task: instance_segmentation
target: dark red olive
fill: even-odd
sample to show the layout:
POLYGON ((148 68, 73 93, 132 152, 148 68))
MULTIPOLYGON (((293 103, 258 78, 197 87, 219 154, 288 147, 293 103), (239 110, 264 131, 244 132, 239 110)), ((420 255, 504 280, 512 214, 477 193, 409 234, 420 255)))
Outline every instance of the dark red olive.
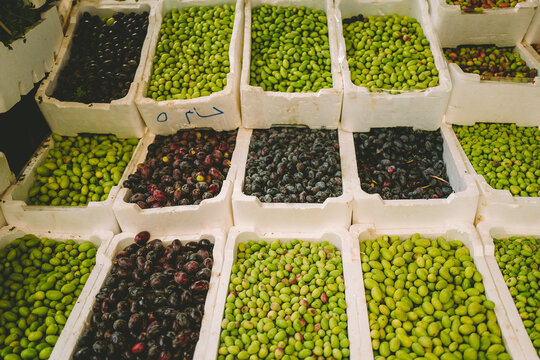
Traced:
POLYGON ((176 274, 175 272, 174 278, 175 282, 181 285, 182 285, 186 284, 189 280, 188 274, 185 272, 177 272, 176 274))
POLYGON ((183 270, 189 274, 192 274, 196 272, 199 268, 199 263, 198 263, 195 261, 189 261, 184 265, 183 270))
POLYGON ((150 233, 147 231, 141 231, 135 236, 134 241, 139 245, 144 245, 148 241, 150 237, 150 233))
POLYGON ((213 259, 211 258, 207 258, 203 260, 202 265, 204 267, 210 269, 213 267, 213 259))
POLYGON ((199 280, 195 282, 190 286, 190 290, 196 292, 208 291, 209 287, 209 282, 206 280, 199 280))
POLYGON ((131 332, 135 332, 139 331, 142 327, 143 323, 143 320, 141 315, 137 313, 130 316, 128 323, 128 327, 131 332))
POLYGON ((157 289, 164 288, 167 284, 167 276, 161 273, 155 273, 151 275, 150 280, 150 285, 152 288, 157 289))
POLYGON ((145 348, 144 343, 140 342, 132 346, 131 351, 134 354, 138 354, 145 350, 143 349, 145 348))
POLYGON ((178 239, 174 239, 170 246, 173 250, 176 253, 180 251, 181 251, 182 247, 182 243, 178 239))

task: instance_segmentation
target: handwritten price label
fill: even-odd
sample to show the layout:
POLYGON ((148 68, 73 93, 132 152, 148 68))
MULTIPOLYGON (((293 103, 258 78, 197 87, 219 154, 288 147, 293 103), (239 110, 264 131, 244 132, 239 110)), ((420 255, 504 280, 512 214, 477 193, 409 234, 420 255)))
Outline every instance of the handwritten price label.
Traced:
MULTIPOLYGON (((188 123, 189 124, 191 124, 191 121, 200 118, 200 119, 205 118, 216 116, 224 114, 224 112, 216 107, 214 106, 209 114, 203 114, 199 113, 195 106, 194 108, 193 106, 193 110, 189 110, 185 112, 185 116, 188 123)), ((156 121, 160 123, 162 123, 168 121, 168 116, 166 112, 162 112, 157 116, 156 121)))

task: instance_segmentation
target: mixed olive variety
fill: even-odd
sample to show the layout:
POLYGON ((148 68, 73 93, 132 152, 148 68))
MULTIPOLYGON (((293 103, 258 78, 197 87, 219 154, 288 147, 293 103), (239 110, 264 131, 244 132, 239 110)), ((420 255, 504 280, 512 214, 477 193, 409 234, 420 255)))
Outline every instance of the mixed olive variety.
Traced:
POLYGON ((48 359, 94 266, 97 249, 92 242, 75 243, 72 239, 61 242, 28 234, 14 240, 0 251, 0 358, 7 360, 21 360, 48 359))
POLYGON ((348 359, 350 354, 347 332, 347 309, 341 252, 328 242, 321 243, 296 240, 285 242, 275 240, 269 243, 265 241, 252 241, 238 244, 236 259, 232 269, 221 328, 220 344, 218 350, 217 360, 251 359, 348 359))
POLYGON ((99 16, 93 16, 85 12, 80 19, 73 39, 69 58, 67 63, 60 73, 53 97, 63 101, 70 101, 86 103, 106 103, 125 97, 129 90, 139 64, 140 57, 148 26, 148 11, 140 14, 130 13, 117 13, 110 17, 102 20, 99 16))
POLYGON ((453 126, 454 131, 464 151, 476 172, 484 177, 485 181, 492 187, 499 190, 503 189, 508 190, 515 196, 532 197, 540 197, 540 129, 536 127, 519 127, 514 124, 496 123, 478 123, 472 126, 453 126))
POLYGON ((397 93, 401 91, 420 90, 439 85, 438 71, 435 65, 429 42, 423 32, 421 25, 416 19, 405 16, 394 15, 382 16, 367 16, 359 15, 343 20, 343 35, 345 40, 347 60, 351 75, 351 80, 355 85, 367 88, 371 91, 390 91, 390 93, 397 93))
POLYGON ((330 49, 326 13, 321 10, 316 10, 304 7, 289 7, 266 5, 256 7, 252 10, 251 43, 250 85, 262 87, 266 91, 289 92, 316 92, 325 88, 332 88, 333 84, 332 79, 330 49))
POLYGON ((540 238, 516 236, 504 239, 493 239, 495 247, 495 257, 504 279, 516 306, 528 334, 540 357, 540 238))
POLYGON ((459 5, 463 11, 469 13, 474 12, 481 13, 485 9, 494 9, 514 7, 519 3, 527 0, 446 0, 446 3, 450 5, 459 5))
POLYGON ((147 359, 169 360, 176 359, 192 359, 199 336, 206 298, 210 283, 213 263, 213 244, 208 240, 193 241, 183 244, 177 239, 167 246, 159 239, 150 240, 150 234, 144 230, 135 236, 134 242, 116 255, 113 260, 113 266, 110 273, 96 297, 89 326, 79 338, 72 360, 101 359, 105 360, 128 359, 140 360, 147 359))
POLYGON ((132 193, 129 199, 129 203, 136 203, 141 209, 181 205, 198 205, 204 200, 218 195, 231 166, 231 160, 236 142, 236 131, 218 132, 211 130, 179 130, 175 135, 165 136, 156 136, 154 143, 148 146, 148 151, 144 163, 137 164, 137 171, 133 174, 129 175, 123 186, 130 189, 132 193))
POLYGON ((262 202, 285 203, 321 203, 330 197, 340 197, 343 193, 338 136, 337 130, 314 130, 305 128, 287 127, 282 127, 265 130, 254 130, 251 137, 245 175, 243 190, 244 194, 255 196, 262 202))
POLYGON ((475 46, 460 46, 457 48, 445 48, 444 53, 447 59, 451 63, 456 63, 464 72, 478 74, 484 80, 493 80, 510 79, 519 82, 531 82, 537 74, 537 70, 529 67, 513 47, 498 47, 490 45, 477 45, 475 46))
POLYGON ((129 139, 119 139, 113 135, 80 135, 75 137, 63 136, 53 134, 54 146, 48 150, 47 156, 36 170, 35 182, 28 194, 28 201, 30 205, 74 206, 86 205, 91 201, 102 201, 106 200, 112 187, 118 184, 126 167, 130 160, 139 140, 135 138, 129 139))
POLYGON ((355 133, 354 138, 358 172, 360 178, 362 190, 370 194, 379 194, 384 200, 411 199, 435 199, 448 197, 453 191, 449 182, 443 157, 443 140, 439 131, 414 130, 407 127, 396 127, 394 128, 375 128, 367 133, 355 133))
POLYGON ((397 236, 385 236, 360 243, 361 258, 372 343, 375 359, 384 359, 394 356, 400 359, 422 358, 427 360, 446 359, 461 359, 466 360, 486 359, 511 360, 505 348, 494 310, 495 304, 486 298, 481 274, 477 270, 467 247, 457 240, 448 241, 441 237, 434 240, 426 239, 416 234, 409 238, 401 239, 397 236))

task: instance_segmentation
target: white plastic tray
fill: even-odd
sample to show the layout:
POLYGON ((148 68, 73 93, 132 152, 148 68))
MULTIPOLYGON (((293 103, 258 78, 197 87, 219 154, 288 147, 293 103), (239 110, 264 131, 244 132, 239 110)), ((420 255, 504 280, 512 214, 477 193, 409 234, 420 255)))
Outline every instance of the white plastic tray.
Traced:
POLYGON ((21 95, 25 95, 34 88, 34 83, 39 82, 53 66, 55 57, 62 41, 63 34, 56 7, 55 6, 41 14, 41 21, 25 34, 25 39, 18 39, 11 44, 11 50, 0 43, 0 113, 6 112, 21 99, 21 95))
MULTIPOLYGON (((209 230, 189 235, 175 236, 168 236, 162 237, 151 234, 151 239, 159 238, 167 245, 177 238, 183 243, 205 239, 207 239, 214 243, 213 256, 214 263, 205 305, 205 310, 201 326, 199 341, 195 349, 194 360, 199 360, 203 358, 205 349, 211 326, 213 317, 213 311, 216 299, 221 272, 226 235, 222 230, 209 230)), ((103 265, 90 292, 88 294, 87 299, 68 338, 63 343, 63 347, 57 354, 53 353, 56 357, 51 356, 50 360, 70 360, 76 349, 77 341, 89 324, 91 320, 93 306, 95 297, 98 293, 104 282, 110 273, 112 266, 112 260, 117 253, 132 243, 136 233, 127 233, 123 232, 114 237, 105 251, 103 265)))
POLYGON ((528 226, 521 226, 515 223, 510 225, 502 224, 500 221, 494 222, 487 220, 479 222, 476 227, 484 248, 485 259, 488 266, 494 283, 505 310, 510 318, 513 329, 519 340, 523 351, 525 355, 524 359, 529 360, 538 360, 539 358, 530 338, 524 326, 497 262, 494 253, 495 249, 493 241, 493 238, 503 239, 513 236, 533 236, 540 239, 540 224, 531 224, 528 226))
POLYGON ((341 251, 343 267, 343 273, 345 284, 345 298, 347 305, 348 324, 347 328, 351 360, 358 360, 364 358, 360 351, 365 351, 359 342, 361 331, 358 321, 356 305, 357 297, 359 293, 358 278, 351 259, 350 246, 351 239, 346 231, 336 228, 332 231, 312 233, 308 232, 263 232, 252 227, 235 227, 229 230, 224 256, 224 262, 214 312, 214 316, 211 331, 206 348, 205 360, 213 360, 217 359, 217 353, 220 341, 221 327, 224 311, 232 267, 236 260, 237 246, 241 243, 247 243, 252 240, 257 241, 261 240, 270 241, 277 239, 283 242, 288 242, 296 239, 305 241, 318 242, 328 241, 341 251))
POLYGON ((301 231, 311 231, 342 228, 347 228, 351 225, 353 170, 351 166, 353 153, 344 140, 348 134, 338 129, 343 192, 341 196, 328 198, 322 204, 316 203, 263 203, 255 196, 243 194, 243 186, 246 163, 249 151, 249 146, 252 130, 241 129, 245 134, 242 138, 242 143, 237 145, 242 164, 239 166, 232 196, 232 202, 234 221, 234 225, 255 226, 262 231, 271 231, 276 228, 286 231, 296 232, 301 231))
MULTIPOLYGON (((234 181, 236 173, 242 159, 239 149, 245 135, 240 128, 231 161, 231 166, 222 186, 220 193, 213 198, 204 200, 198 205, 191 205, 167 207, 150 209, 141 209, 137 204, 129 203, 129 198, 132 194, 131 189, 121 188, 113 205, 113 209, 122 231, 134 232, 141 228, 153 229, 158 227, 162 233, 171 234, 177 234, 192 233, 204 229, 221 228, 226 230, 233 225, 231 202, 234 181)), ((144 147, 133 159, 125 170, 128 175, 136 171, 137 164, 143 163, 146 157, 148 145, 154 142, 155 135, 152 134, 145 138, 144 147)))
POLYGON ((349 144, 347 148, 352 148, 354 160, 352 165, 354 177, 353 224, 370 223, 379 226, 403 227, 426 226, 433 224, 462 222, 472 224, 475 217, 479 194, 473 177, 468 174, 457 147, 449 139, 449 135, 441 128, 441 133, 443 140, 443 159, 445 163, 448 177, 454 192, 445 199, 432 199, 426 200, 422 199, 410 200, 383 200, 379 194, 369 194, 362 190, 358 174, 353 134, 346 132, 345 141, 349 144))
POLYGON ((97 279, 105 260, 105 251, 113 237, 113 233, 109 231, 99 231, 83 236, 76 233, 68 234, 61 234, 48 231, 36 231, 26 228, 17 228, 10 226, 6 226, 0 229, 0 247, 3 248, 12 241, 26 234, 33 234, 41 238, 49 238, 59 241, 63 241, 71 239, 78 242, 90 241, 99 247, 96 256, 96 263, 90 275, 69 316, 62 332, 59 337, 51 355, 49 359, 65 360, 64 358, 58 357, 58 353, 62 352, 64 344, 71 335, 71 329, 77 327, 79 317, 84 308, 87 299, 91 297, 97 279))
POLYGON ((343 76, 344 91, 342 121, 342 129, 349 131, 367 131, 373 127, 400 126, 412 126, 426 130, 434 130, 438 129, 443 118, 447 105, 452 85, 445 60, 440 48, 438 39, 433 29, 428 13, 428 6, 424 0, 393 0, 389 1, 369 0, 336 0, 336 16, 340 63, 343 76), (355 85, 351 80, 351 76, 346 55, 346 50, 343 32, 342 20, 360 14, 367 16, 374 15, 389 15, 394 14, 407 15, 416 19, 421 25, 425 35, 430 44, 430 48, 439 74, 439 85, 422 91, 410 91, 397 94, 392 94, 381 92, 371 92, 366 88, 355 85))
MULTIPOLYGON (((461 125, 470 125, 476 122, 511 122, 531 126, 540 125, 540 118, 538 114, 540 110, 540 75, 536 76, 533 83, 515 83, 508 81, 488 81, 480 80, 480 75, 463 72, 457 64, 451 62, 449 66, 453 87, 445 117, 445 122, 461 125)), ((530 68, 535 68, 540 72, 540 67, 535 65, 535 61, 531 53, 525 50, 522 44, 517 44, 516 50, 530 68)))
POLYGON ((69 26, 56 63, 50 75, 41 85, 36 94, 35 99, 49 126, 54 133, 67 136, 75 136, 80 133, 111 133, 123 138, 136 137, 143 137, 145 126, 137 110, 135 103, 135 95, 147 60, 150 43, 149 35, 156 26, 155 11, 155 5, 151 3, 98 5, 88 2, 82 2, 73 9, 69 26), (93 103, 87 104, 70 101, 60 101, 52 96, 57 86, 60 74, 69 61, 73 44, 75 33, 79 20, 85 12, 102 17, 107 17, 119 12, 129 13, 130 12, 141 13, 145 11, 149 13, 149 22, 146 39, 143 44, 138 67, 127 95, 120 99, 114 100, 109 103, 93 103))
MULTIPOLYGON (((364 225, 354 225, 349 229, 353 239, 352 245, 353 259, 356 263, 355 272, 362 274, 360 256, 359 242, 374 239, 384 235, 405 237, 409 237, 416 233, 426 238, 435 239, 442 236, 446 239, 459 240, 468 247, 477 269, 482 274, 486 298, 496 303, 494 309, 502 334, 503 341, 508 352, 513 359, 524 359, 518 339, 513 329, 502 302, 498 295, 495 285, 491 277, 489 268, 483 257, 483 248, 474 227, 470 224, 461 224, 457 223, 434 227, 404 228, 397 227, 389 228, 376 228, 364 225)), ((362 336, 360 345, 364 352, 364 360, 372 360, 373 356, 368 317, 368 312, 362 275, 360 279, 361 287, 358 299, 358 309, 362 336)))
POLYGON ((160 135, 168 135, 173 134, 180 129, 202 127, 208 127, 218 130, 232 130, 241 126, 239 91, 244 16, 243 12, 244 0, 164 0, 159 2, 158 8, 156 12, 156 26, 149 34, 151 41, 148 57, 141 82, 136 95, 136 101, 137 107, 144 121, 153 133, 160 135), (227 75, 227 84, 224 90, 206 96, 193 99, 158 101, 145 97, 152 72, 152 60, 155 55, 159 36, 160 27, 163 17, 174 8, 181 8, 197 6, 215 6, 224 4, 235 5, 235 16, 229 52, 230 71, 227 75))
POLYGON ((342 79, 338 59, 338 50, 336 40, 336 29, 333 0, 246 0, 243 63, 240 89, 241 93, 242 121, 244 128, 268 128, 272 125, 279 124, 300 124, 307 125, 312 128, 337 128, 339 123, 341 111, 343 90, 342 79), (325 11, 328 19, 328 33, 330 52, 333 87, 312 93, 293 93, 269 91, 265 91, 260 87, 250 85, 251 39, 251 9, 262 5, 306 7, 325 11))
MULTIPOLYGON (((465 166, 467 172, 473 176, 479 189, 479 199, 476 217, 476 222, 486 219, 497 221, 504 221, 510 223, 518 222, 526 224, 538 224, 540 217, 540 197, 525 197, 513 196, 509 190, 499 190, 495 189, 488 184, 482 175, 477 174, 459 142, 450 124, 443 122, 441 129, 446 135, 448 140, 452 147, 457 147, 465 166)), ((531 126, 528 124, 517 121, 517 126, 531 126)))
POLYGON ((529 0, 519 3, 512 8, 486 9, 480 14, 462 12, 459 5, 448 5, 445 0, 429 0, 430 12, 435 29, 438 34, 440 42, 443 47, 454 47, 461 44, 477 45, 495 43, 500 46, 511 46, 521 41, 533 16, 538 4, 538 0, 529 0))
MULTIPOLYGON (((118 185, 111 188, 107 201, 90 202, 85 206, 36 206, 27 204, 28 194, 33 185, 37 167, 47 158, 48 150, 55 145, 51 135, 36 152, 22 171, 17 183, 11 186, 4 195, 0 204, 9 225, 20 226, 30 226, 37 231, 50 231, 66 233, 90 233, 100 230, 107 230, 117 234, 120 230, 112 207, 120 186, 130 173, 126 172, 130 164, 128 164, 118 185)), ((148 136, 141 140, 135 149, 130 163, 135 160, 143 150, 143 144, 147 142, 148 136)))

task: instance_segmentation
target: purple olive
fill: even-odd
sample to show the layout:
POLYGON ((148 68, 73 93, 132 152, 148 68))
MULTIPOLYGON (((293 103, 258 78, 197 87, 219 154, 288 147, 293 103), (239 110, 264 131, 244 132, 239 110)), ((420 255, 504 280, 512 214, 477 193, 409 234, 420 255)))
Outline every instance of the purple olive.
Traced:
POLYGON ((213 259, 211 258, 207 258, 203 260, 202 265, 204 267, 210 269, 213 267, 213 259))
POLYGON ((185 272, 176 272, 174 276, 174 281, 180 285, 183 285, 187 283, 189 280, 188 274, 185 272))
POLYGON ((198 280, 191 285, 189 289, 192 291, 197 292, 208 291, 209 287, 209 282, 206 280, 198 280))
POLYGON ((157 289, 164 288, 167 284, 167 276, 161 273, 155 273, 151 275, 150 280, 150 285, 153 289, 157 289))
POLYGON ((186 273, 191 274, 195 273, 199 268, 199 263, 198 263, 195 261, 189 261, 184 265, 183 269, 186 273))
POLYGON ((148 241, 150 237, 150 233, 147 231, 141 231, 135 236, 134 240, 137 244, 142 246, 143 245, 148 241))

